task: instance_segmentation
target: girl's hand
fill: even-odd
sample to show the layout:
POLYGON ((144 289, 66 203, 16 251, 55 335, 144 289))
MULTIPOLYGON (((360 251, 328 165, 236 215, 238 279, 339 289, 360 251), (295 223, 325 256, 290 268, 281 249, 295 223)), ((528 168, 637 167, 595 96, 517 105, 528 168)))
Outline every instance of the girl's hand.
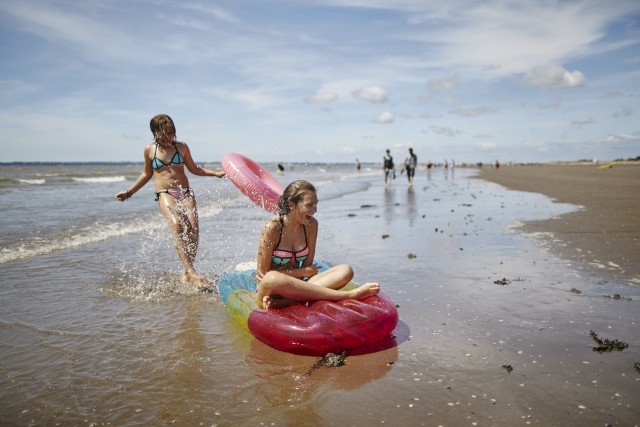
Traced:
POLYGON ((131 197, 131 195, 132 195, 130 191, 123 191, 116 194, 115 198, 120 201, 124 201, 131 197))
POLYGON ((311 277, 317 274, 320 267, 318 265, 314 264, 307 266, 304 269, 305 273, 303 277, 311 277))

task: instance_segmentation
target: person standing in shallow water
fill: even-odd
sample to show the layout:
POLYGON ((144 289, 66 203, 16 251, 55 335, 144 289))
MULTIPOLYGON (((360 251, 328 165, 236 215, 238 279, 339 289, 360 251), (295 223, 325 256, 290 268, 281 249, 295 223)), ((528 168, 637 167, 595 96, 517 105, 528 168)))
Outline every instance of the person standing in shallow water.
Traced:
POLYGON ((409 148, 409 153, 405 160, 405 165, 409 186, 413 186, 413 180, 415 175, 415 171, 417 164, 417 157, 414 153, 412 148, 409 148))
POLYGON ((313 216, 317 210, 317 196, 315 187, 307 181, 299 180, 291 183, 286 187, 277 205, 278 216, 271 219, 264 225, 259 242, 256 278, 257 285, 256 298, 258 303, 268 310, 313 300, 326 300, 333 301, 345 299, 363 299, 378 293, 380 289, 379 283, 366 283, 355 289, 348 291, 338 291, 353 278, 353 269, 347 264, 342 264, 319 273, 317 264, 313 264, 318 232, 318 222, 313 216))
POLYGON ((199 240, 199 227, 197 207, 194 192, 189 186, 189 181, 185 172, 185 168, 194 175, 201 176, 224 177, 226 173, 206 169, 196 164, 191 155, 190 150, 186 143, 177 141, 176 136, 176 129, 173 121, 168 115, 160 114, 153 117, 149 123, 155 141, 144 148, 144 168, 140 175, 129 189, 116 194, 116 200, 123 201, 129 199, 149 181, 155 176, 155 195, 161 212, 170 226, 176 250, 184 269, 181 282, 194 284, 199 290, 211 291, 210 286, 212 281, 203 277, 197 273, 194 266, 199 240))
POLYGON ((390 149, 387 149, 383 158, 382 165, 385 175, 385 185, 389 185, 395 177, 395 169, 394 165, 393 158, 390 153, 390 149))

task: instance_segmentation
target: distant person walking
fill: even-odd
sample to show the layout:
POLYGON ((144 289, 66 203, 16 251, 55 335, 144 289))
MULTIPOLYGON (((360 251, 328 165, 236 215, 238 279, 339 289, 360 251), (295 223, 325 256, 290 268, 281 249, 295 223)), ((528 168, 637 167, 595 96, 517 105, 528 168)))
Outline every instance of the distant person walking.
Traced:
POLYGON ((412 148, 409 148, 409 153, 404 162, 408 180, 409 186, 413 186, 413 180, 415 175, 415 171, 417 164, 417 155, 414 153, 412 148))
POLYGON ((359 172, 361 169, 361 164, 359 160, 360 159, 356 159, 356 168, 359 172))
POLYGON ((388 148, 384 157, 383 158, 382 167, 384 171, 385 175, 385 185, 389 185, 391 182, 391 180, 395 178, 395 171, 393 159, 388 148))

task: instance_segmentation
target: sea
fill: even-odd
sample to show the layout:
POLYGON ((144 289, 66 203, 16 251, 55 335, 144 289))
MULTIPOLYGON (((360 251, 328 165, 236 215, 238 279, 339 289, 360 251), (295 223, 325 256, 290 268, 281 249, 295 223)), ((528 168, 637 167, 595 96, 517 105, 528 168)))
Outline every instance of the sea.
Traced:
MULTIPOLYGON (((516 192, 474 178, 475 168, 420 170, 411 188, 400 170, 391 185, 386 185, 379 165, 368 164, 358 171, 353 164, 288 164, 280 175, 275 164, 264 164, 284 186, 295 179, 306 179, 318 187, 320 232, 316 257, 330 263, 350 262, 359 281, 377 281, 398 306, 400 321, 394 335, 398 345, 383 351, 347 357, 345 367, 323 367, 317 358, 280 353, 255 339, 232 320, 216 293, 203 293, 180 283, 181 267, 150 183, 125 202, 116 201, 115 194, 128 188, 143 169, 141 164, 107 164, 2 164, 0 175, 0 424, 9 426, 192 425, 218 426, 431 425, 639 425, 640 379, 633 362, 639 362, 638 300, 605 298, 614 293, 629 295, 624 285, 583 277, 534 238, 517 231, 519 223, 570 213, 579 207, 555 203, 541 195, 516 192), (625 351, 602 355, 594 352, 590 331, 631 344, 625 351)), ((196 195, 201 227, 196 269, 214 281, 240 263, 255 260, 260 229, 271 215, 251 202, 227 179, 191 176, 189 181, 196 195)))

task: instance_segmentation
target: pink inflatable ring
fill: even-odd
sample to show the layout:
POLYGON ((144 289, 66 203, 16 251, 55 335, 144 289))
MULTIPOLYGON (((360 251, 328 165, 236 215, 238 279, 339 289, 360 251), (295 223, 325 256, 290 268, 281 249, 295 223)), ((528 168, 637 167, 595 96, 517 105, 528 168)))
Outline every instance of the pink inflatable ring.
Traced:
POLYGON ((251 199, 254 203, 272 213, 277 213, 277 203, 283 191, 283 187, 267 170, 257 163, 247 157, 237 153, 229 153, 224 156, 222 160, 222 166, 227 176, 231 181, 240 191, 251 199))

